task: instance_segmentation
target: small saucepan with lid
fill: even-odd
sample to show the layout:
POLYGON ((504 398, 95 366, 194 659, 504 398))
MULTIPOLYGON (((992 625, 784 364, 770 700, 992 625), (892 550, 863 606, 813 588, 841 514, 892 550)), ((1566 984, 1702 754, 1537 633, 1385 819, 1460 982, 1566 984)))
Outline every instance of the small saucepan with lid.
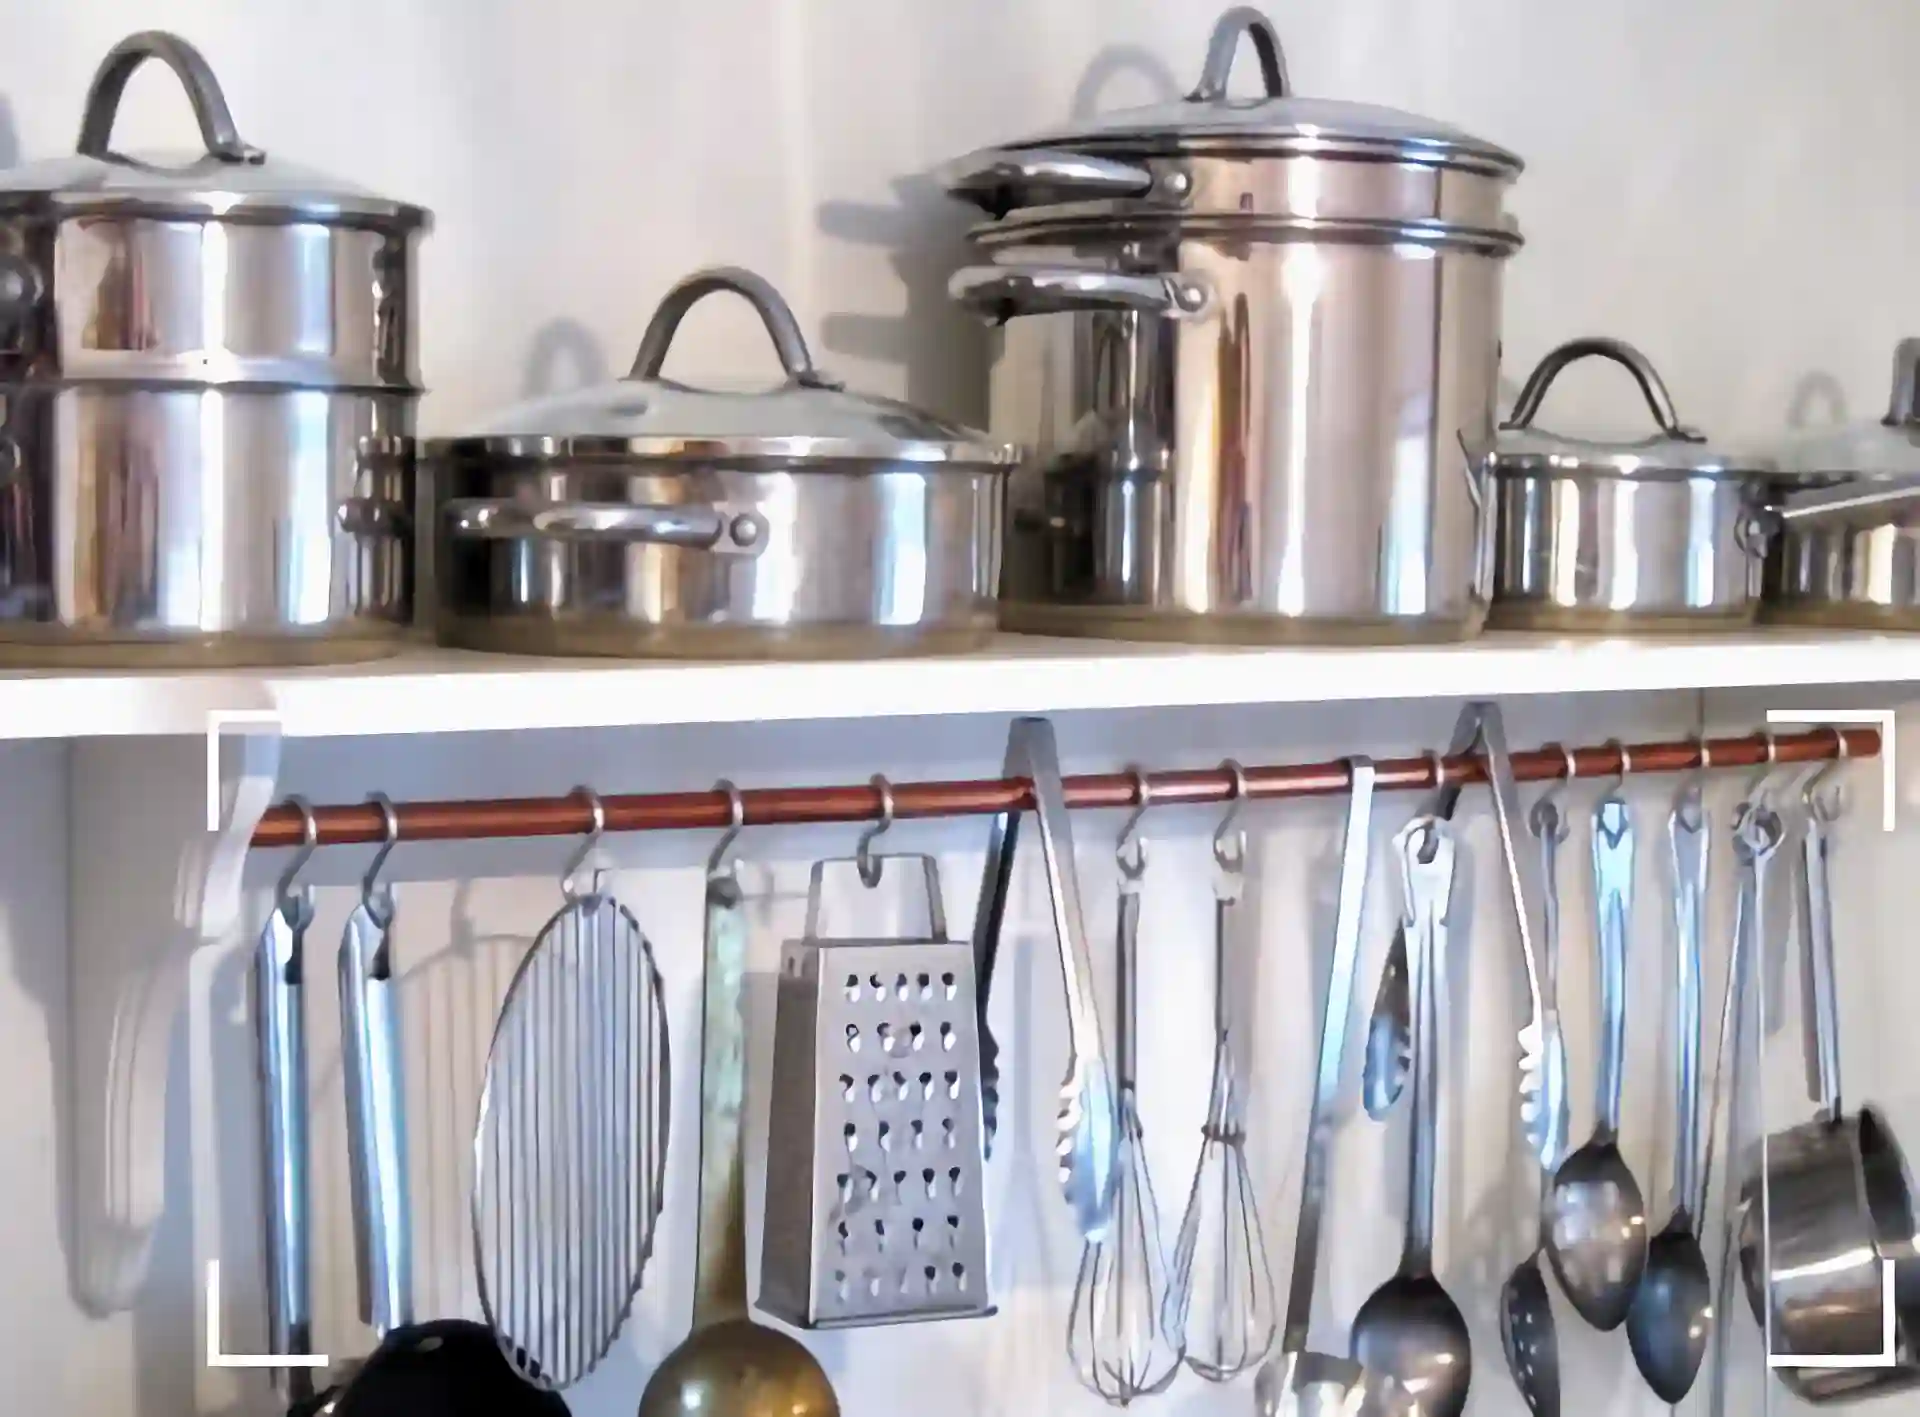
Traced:
POLYGON ((1761 607, 1763 566, 1773 545, 1823 542, 1884 524, 1920 500, 1920 476, 1861 485, 1838 479, 1784 478, 1771 458, 1736 454, 1680 420, 1662 377, 1642 352, 1618 339, 1591 337, 1573 340, 1550 352, 1528 378, 1486 464, 1497 514, 1494 595, 1489 626, 1561 633, 1684 633, 1749 626, 1761 607), (1655 426, 1652 434, 1620 439, 1577 438, 1546 431, 1534 423, 1553 381, 1570 364, 1587 357, 1605 358, 1628 370, 1644 396, 1655 426))

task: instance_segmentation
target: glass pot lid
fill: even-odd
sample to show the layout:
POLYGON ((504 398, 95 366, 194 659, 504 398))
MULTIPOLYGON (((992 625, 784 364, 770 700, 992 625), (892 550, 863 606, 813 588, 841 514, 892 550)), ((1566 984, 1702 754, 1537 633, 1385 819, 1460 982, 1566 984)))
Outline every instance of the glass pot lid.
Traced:
POLYGON ((1776 458, 1783 473, 1807 481, 1906 477, 1920 472, 1920 338, 1902 339, 1895 348, 1888 411, 1881 420, 1813 429, 1784 441, 1776 458))
POLYGON ((489 420, 475 434, 429 442, 427 453, 541 459, 611 456, 666 460, 843 464, 847 462, 976 464, 1010 468, 1018 459, 1018 449, 899 401, 849 392, 815 368, 796 318, 778 292, 760 276, 740 268, 715 268, 685 277, 667 293, 646 328, 630 374, 620 380, 519 405, 489 420), (785 380, 769 389, 742 392, 693 387, 660 377, 666 356, 682 319, 700 298, 727 291, 746 299, 759 315, 784 369, 785 380))
POLYGON ((138 32, 117 44, 101 63, 89 88, 75 154, 0 170, 0 210, 44 204, 63 214, 126 209, 218 216, 236 212, 272 212, 303 219, 356 218, 376 224, 423 228, 430 218, 422 208, 388 199, 332 178, 272 158, 240 137, 218 80, 200 52, 186 40, 164 31, 138 32), (126 86, 136 70, 148 59, 159 59, 177 75, 192 105, 204 147, 204 153, 126 155, 111 150, 112 130, 126 86))
POLYGON ((1497 476, 1595 477, 1672 480, 1708 477, 1746 479, 1772 471, 1771 461, 1733 454, 1710 443, 1704 434, 1680 421, 1664 382, 1645 355, 1624 341, 1603 337, 1586 337, 1567 342, 1550 352, 1527 378, 1508 420, 1502 424, 1491 462, 1497 476), (1604 358, 1622 366, 1632 375, 1646 401, 1657 431, 1635 439, 1600 439, 1562 435, 1535 426, 1534 421, 1555 378, 1570 364, 1587 357, 1604 358))
POLYGON ((1151 155, 1210 151, 1239 154, 1293 153, 1398 159, 1433 166, 1455 166, 1516 175, 1524 165, 1515 154, 1456 128, 1387 107, 1303 96, 1293 93, 1281 44, 1273 23, 1257 9, 1239 5, 1224 12, 1215 23, 1198 85, 1185 99, 1114 112, 1091 121, 1000 146, 1013 149, 1060 148, 1090 153, 1151 155), (1228 96, 1228 83, 1242 37, 1251 40, 1262 73, 1264 96, 1253 99, 1228 96))

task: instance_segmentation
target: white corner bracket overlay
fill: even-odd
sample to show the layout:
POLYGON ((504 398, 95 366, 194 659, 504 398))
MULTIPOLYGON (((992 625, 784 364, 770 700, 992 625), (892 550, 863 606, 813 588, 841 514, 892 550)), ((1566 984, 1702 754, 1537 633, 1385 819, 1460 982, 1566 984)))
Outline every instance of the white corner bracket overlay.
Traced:
POLYGON ((1802 727, 1842 726, 1853 725, 1878 727, 1881 740, 1880 758, 1882 779, 1882 830, 1890 833, 1896 828, 1898 781, 1896 766, 1896 711, 1889 709, 1834 709, 1830 710, 1767 710, 1768 725, 1802 727))
POLYGON ((219 1317, 221 1310, 219 1262, 208 1261, 206 1288, 206 1364, 212 1368, 271 1369, 325 1369, 331 1361, 327 1355, 239 1355, 222 1353, 220 1343, 219 1317))

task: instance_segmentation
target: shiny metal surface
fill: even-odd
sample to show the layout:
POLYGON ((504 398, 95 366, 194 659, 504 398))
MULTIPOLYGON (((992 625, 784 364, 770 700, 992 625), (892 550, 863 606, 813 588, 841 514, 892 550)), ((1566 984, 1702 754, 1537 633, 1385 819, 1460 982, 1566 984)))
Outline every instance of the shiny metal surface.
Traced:
POLYGON ((1448 918, 1457 852, 1451 829, 1440 818, 1421 816, 1398 834, 1395 842, 1405 903, 1404 923, 1410 948, 1414 1046, 1407 1229, 1400 1269, 1363 1303, 1352 1324, 1351 1356, 1366 1368, 1393 1376, 1418 1405, 1423 1417, 1460 1417, 1466 1407, 1472 1372, 1470 1335, 1464 1315, 1432 1271, 1439 1037, 1443 1015, 1438 999, 1447 979, 1448 918))
POLYGON ((1259 1417, 1422 1417, 1422 1409, 1398 1381, 1383 1373, 1371 1371, 1351 1359, 1308 1351, 1283 1353, 1260 1370, 1255 1382, 1255 1410, 1259 1417))
POLYGON ((413 465, 406 431, 412 403, 408 397, 308 390, 152 390, 95 385, 0 387, 0 463, 13 469, 0 483, 0 663, 291 663, 370 657, 390 652, 406 638, 412 614, 413 465))
POLYGON ((1566 1158, 1556 1171, 1549 1198, 1549 1259, 1566 1294, 1584 1320, 1607 1332, 1623 1324, 1645 1266, 1647 1243, 1645 1201, 1618 1144, 1625 1047, 1627 934, 1632 911, 1635 849, 1631 810, 1617 786, 1596 805, 1592 824, 1594 895, 1601 1014, 1594 1131, 1587 1143, 1566 1158))
MULTIPOLYGON (((1477 459, 1490 444, 1498 350, 1499 256, 1411 243, 1311 242, 1179 235, 1133 244, 1112 227, 1097 247, 1018 249, 1005 264, 1156 276, 1206 293, 1198 311, 1155 316, 1091 295, 1086 308, 1014 318, 1004 328, 991 379, 993 433, 1033 450, 1010 483, 1005 620, 1011 629, 1133 638, 1263 642, 1463 639, 1479 630, 1491 585, 1491 519, 1483 514, 1477 459)), ((993 319, 1006 313, 1003 288, 978 307, 993 319)))
POLYGON ((1706 1204, 1699 1136, 1699 1059, 1702 1024, 1700 1000, 1706 901, 1712 838, 1698 777, 1678 789, 1668 820, 1676 940, 1674 992, 1675 1114, 1672 1208, 1668 1224, 1649 1241, 1646 1267, 1626 1319, 1629 1346, 1641 1374, 1661 1400, 1676 1405, 1690 1392, 1706 1353, 1713 1322, 1712 1281, 1698 1235, 1706 1204))
POLYGON ((848 394, 816 371, 793 313, 761 277, 731 268, 697 273, 676 284, 657 310, 628 379, 507 412, 482 434, 428 443, 424 461, 433 491, 437 633, 448 644, 532 654, 736 656, 910 653, 977 646, 995 630, 1004 481, 1015 451, 893 401, 848 394), (727 291, 753 304, 780 358, 786 381, 766 392, 744 394, 691 389, 660 377, 668 349, 683 317, 703 297, 727 291))
POLYGON ((1894 1333, 1895 1362, 1887 1366, 1779 1369, 1780 1380, 1805 1400, 1816 1403, 1848 1401, 1920 1386, 1920 1354, 1914 1346, 1920 1283, 1913 1185, 1899 1144, 1880 1111, 1870 1106, 1848 1114, 1841 1086, 1838 1009, 1829 888, 1830 829, 1842 806, 1838 793, 1819 794, 1817 778, 1804 789, 1807 820, 1798 884, 1802 914, 1805 979, 1803 1005, 1809 1086, 1820 1108, 1813 1121, 1766 1137, 1758 1168, 1742 1178, 1739 1242, 1743 1281, 1757 1320, 1769 1324, 1774 1353, 1865 1355, 1884 1352, 1888 1326, 1894 1333), (1895 1314, 1885 1313, 1882 1274, 1892 1263, 1895 1314))

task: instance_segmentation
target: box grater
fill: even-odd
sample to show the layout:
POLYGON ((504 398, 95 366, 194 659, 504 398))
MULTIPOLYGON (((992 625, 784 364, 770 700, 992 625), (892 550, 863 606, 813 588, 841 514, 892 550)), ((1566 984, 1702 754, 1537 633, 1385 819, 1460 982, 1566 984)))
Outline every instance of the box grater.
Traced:
POLYGON ((947 940, 937 865, 930 856, 892 855, 867 860, 922 868, 929 902, 930 939, 820 939, 817 934, 824 861, 812 868, 805 938, 785 944, 778 983, 762 1249, 761 1308, 803 1328, 829 1328, 982 1316, 994 1312, 990 1302, 974 962, 971 944, 947 940))

